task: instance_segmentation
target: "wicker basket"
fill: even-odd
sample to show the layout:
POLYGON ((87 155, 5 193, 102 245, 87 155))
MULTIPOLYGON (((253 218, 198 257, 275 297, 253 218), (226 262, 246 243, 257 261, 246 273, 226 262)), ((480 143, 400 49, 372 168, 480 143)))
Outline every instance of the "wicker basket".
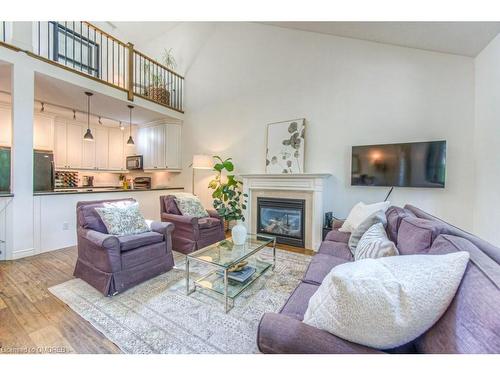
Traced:
POLYGON ((146 92, 146 96, 150 98, 154 101, 165 105, 170 105, 170 93, 166 88, 162 87, 153 86, 149 86, 146 92))

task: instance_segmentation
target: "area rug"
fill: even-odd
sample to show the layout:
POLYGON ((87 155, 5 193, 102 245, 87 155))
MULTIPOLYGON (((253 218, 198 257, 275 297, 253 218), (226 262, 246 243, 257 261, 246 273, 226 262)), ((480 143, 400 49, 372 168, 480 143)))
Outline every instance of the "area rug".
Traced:
MULTIPOLYGON (((258 279, 236 298, 233 309, 225 313, 222 298, 210 291, 196 291, 187 297, 185 290, 184 255, 175 253, 176 267, 172 270, 116 296, 105 297, 81 279, 74 279, 50 288, 49 291, 61 300, 118 346, 124 353, 174 353, 178 354, 199 353, 258 353, 256 341, 258 323, 265 312, 277 312, 301 279, 311 258, 305 255, 277 250, 276 270, 270 270, 258 279)), ((206 273, 209 266, 196 262, 190 262, 190 268, 193 279, 206 273)), ((261 253, 265 257, 271 258, 271 249, 264 249, 261 253)))

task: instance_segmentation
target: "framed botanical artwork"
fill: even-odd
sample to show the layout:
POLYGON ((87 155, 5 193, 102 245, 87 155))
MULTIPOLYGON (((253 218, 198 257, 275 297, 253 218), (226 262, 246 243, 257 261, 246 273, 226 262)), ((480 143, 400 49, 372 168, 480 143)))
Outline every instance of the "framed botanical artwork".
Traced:
POLYGON ((287 121, 268 124, 267 130, 266 167, 266 173, 273 174, 289 174, 304 173, 305 128, 305 119, 297 119, 287 121))

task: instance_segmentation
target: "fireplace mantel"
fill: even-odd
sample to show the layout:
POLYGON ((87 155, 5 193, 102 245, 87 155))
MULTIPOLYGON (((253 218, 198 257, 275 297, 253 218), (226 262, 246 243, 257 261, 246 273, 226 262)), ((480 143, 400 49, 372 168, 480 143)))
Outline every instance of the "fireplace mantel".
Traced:
POLYGON ((306 173, 302 174, 241 174, 240 176, 243 180, 243 189, 244 193, 248 194, 248 203, 245 212, 246 222, 251 233, 256 231, 256 216, 253 212, 256 208, 256 203, 255 192, 269 191, 284 198, 293 198, 297 194, 305 194, 309 196, 308 203, 311 206, 305 211, 309 213, 310 218, 308 221, 309 225, 305 228, 310 234, 305 237, 310 239, 306 243, 306 248, 317 250, 321 242, 323 217, 325 211, 324 202, 324 194, 326 182, 331 176, 331 174, 323 173, 306 173))

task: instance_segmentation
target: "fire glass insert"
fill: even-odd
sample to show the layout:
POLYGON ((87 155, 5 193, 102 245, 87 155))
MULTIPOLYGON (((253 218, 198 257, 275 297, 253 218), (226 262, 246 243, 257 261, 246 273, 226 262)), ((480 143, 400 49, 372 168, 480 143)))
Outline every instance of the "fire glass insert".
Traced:
POLYGON ((258 233, 263 234, 268 234, 276 236, 277 242, 295 246, 304 247, 304 218, 305 200, 295 199, 273 198, 269 198, 257 197, 257 225, 258 233))

